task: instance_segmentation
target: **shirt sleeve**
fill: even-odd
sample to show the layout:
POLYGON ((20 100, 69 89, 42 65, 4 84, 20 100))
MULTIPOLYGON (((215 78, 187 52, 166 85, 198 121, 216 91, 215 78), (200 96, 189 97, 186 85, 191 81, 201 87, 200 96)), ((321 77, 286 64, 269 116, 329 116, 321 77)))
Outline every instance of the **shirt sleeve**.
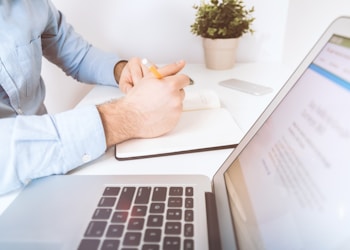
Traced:
POLYGON ((106 149, 106 145, 104 131, 96 106, 88 106, 53 115, 33 116, 18 116, 14 118, 8 118, 2 119, 1 124, 0 157, 0 195, 19 188, 32 179, 55 174, 64 174, 76 167, 95 159, 102 155, 106 149))
POLYGON ((44 33, 41 35, 43 54, 47 59, 61 68, 67 75, 71 76, 77 80, 82 82, 89 83, 112 86, 118 86, 114 77, 114 67, 117 62, 121 60, 118 56, 111 53, 108 53, 94 47, 90 44, 77 33, 76 33, 71 25, 66 22, 64 15, 53 6, 49 0, 47 20, 47 24, 44 33))

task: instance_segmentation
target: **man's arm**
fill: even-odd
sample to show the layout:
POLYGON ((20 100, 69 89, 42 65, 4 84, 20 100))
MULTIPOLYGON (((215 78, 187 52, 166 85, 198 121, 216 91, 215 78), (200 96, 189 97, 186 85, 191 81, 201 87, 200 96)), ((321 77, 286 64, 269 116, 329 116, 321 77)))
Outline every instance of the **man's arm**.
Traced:
POLYGON ((64 174, 78 166, 82 165, 99 157, 105 152, 106 146, 103 126, 100 120, 99 114, 95 106, 89 106, 53 115, 31 116, 19 116, 12 118, 4 118, 0 119, 0 134, 1 138, 0 143, 0 194, 8 192, 19 188, 32 179, 55 174, 64 174))
POLYGON ((116 64, 121 60, 118 56, 111 53, 108 53, 94 47, 90 44, 74 30, 72 26, 66 22, 65 16, 60 12, 49 2, 49 13, 46 27, 41 37, 43 54, 47 59, 61 68, 67 75, 71 76, 80 82, 113 86, 116 86, 116 81, 114 71, 116 64))
MULTIPOLYGON (((105 152, 106 146, 111 146, 127 139, 140 137, 144 138, 158 136, 168 132, 174 127, 178 120, 182 110, 182 101, 184 97, 183 89, 189 82, 188 77, 181 75, 173 75, 183 68, 184 61, 169 67, 159 69, 165 78, 160 80, 149 76, 142 77, 137 81, 132 80, 133 87, 129 91, 125 97, 115 102, 104 104, 98 107, 90 106, 53 115, 27 116, 18 116, 14 118, 1 118, 0 123, 1 130, 0 151, 0 194, 16 189, 27 183, 30 179, 37 178, 53 174, 63 174, 78 166, 95 159, 105 152)), ((50 24, 42 38, 42 45, 45 55, 52 61, 58 64, 67 74, 75 77, 79 80, 88 82, 115 86, 118 78, 121 83, 125 79, 136 79, 132 73, 134 69, 143 73, 143 69, 132 63, 116 65, 120 59, 110 54, 104 53, 92 47, 82 40, 76 33, 54 26, 50 28, 50 24), (123 70, 119 73, 123 65, 123 70)), ((65 27, 63 17, 55 12, 50 18, 57 18, 56 23, 65 27)))

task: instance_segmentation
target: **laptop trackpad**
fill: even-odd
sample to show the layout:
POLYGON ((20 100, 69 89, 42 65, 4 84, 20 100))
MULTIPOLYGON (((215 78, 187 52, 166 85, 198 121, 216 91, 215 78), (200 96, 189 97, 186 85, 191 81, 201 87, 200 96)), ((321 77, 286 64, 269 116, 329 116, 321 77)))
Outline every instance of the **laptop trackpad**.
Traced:
POLYGON ((27 186, 20 195, 21 199, 16 199, 4 213, 0 217, 0 249, 46 249, 72 249, 76 248, 88 224, 88 221, 94 210, 104 186, 92 177, 90 182, 80 182, 81 178, 68 178, 71 176, 51 176, 36 180, 27 186))

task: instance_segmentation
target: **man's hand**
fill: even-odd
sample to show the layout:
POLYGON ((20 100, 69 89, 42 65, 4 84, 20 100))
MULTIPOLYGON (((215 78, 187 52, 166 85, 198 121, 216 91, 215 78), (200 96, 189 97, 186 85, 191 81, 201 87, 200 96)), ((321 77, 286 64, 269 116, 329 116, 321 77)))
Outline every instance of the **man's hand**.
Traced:
POLYGON ((134 85, 135 82, 139 82, 142 79, 146 72, 142 71, 145 69, 142 66, 141 61, 140 59, 135 57, 135 58, 130 59, 127 63, 123 62, 117 63, 114 70, 114 74, 115 78, 118 83, 120 89, 123 93, 127 93, 134 85))
MULTIPOLYGON (((118 81, 119 87, 123 93, 128 93, 128 91, 134 87, 143 77, 152 76, 152 73, 142 64, 140 59, 135 57, 135 58, 130 59, 126 65, 123 64, 123 68, 120 67, 118 73, 116 70, 118 66, 118 63, 115 70, 115 77, 118 81), (122 70, 120 73, 120 68, 122 70)), ((182 70, 185 65, 185 61, 180 61, 175 63, 167 65, 162 68, 162 76, 164 77, 177 74, 181 70, 182 70)))
MULTIPOLYGON (((187 86, 190 81, 188 77, 180 74, 174 75, 178 71, 183 68, 185 63, 181 62, 167 65, 157 70, 164 76, 162 79, 156 79, 150 72, 144 73, 147 69, 140 66, 139 69, 142 73, 144 77, 133 76, 132 74, 125 74, 126 78, 122 79, 123 75, 119 81, 125 81, 123 86, 126 91, 126 96, 114 102, 99 105, 98 108, 104 128, 105 132, 107 147, 132 138, 147 138, 160 136, 172 130, 176 125, 180 117, 182 110, 182 104, 185 94, 183 88, 187 86), (138 79, 134 83, 134 77, 138 79)), ((129 72, 135 72, 132 63, 128 67, 129 72)))

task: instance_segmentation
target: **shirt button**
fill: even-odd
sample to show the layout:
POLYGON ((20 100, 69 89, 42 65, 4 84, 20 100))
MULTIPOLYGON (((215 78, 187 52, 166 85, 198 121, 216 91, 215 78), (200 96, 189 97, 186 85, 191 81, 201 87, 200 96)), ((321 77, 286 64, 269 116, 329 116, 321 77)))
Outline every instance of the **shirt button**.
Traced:
POLYGON ((87 163, 87 162, 91 161, 91 155, 87 154, 84 154, 82 158, 83 163, 87 163))

